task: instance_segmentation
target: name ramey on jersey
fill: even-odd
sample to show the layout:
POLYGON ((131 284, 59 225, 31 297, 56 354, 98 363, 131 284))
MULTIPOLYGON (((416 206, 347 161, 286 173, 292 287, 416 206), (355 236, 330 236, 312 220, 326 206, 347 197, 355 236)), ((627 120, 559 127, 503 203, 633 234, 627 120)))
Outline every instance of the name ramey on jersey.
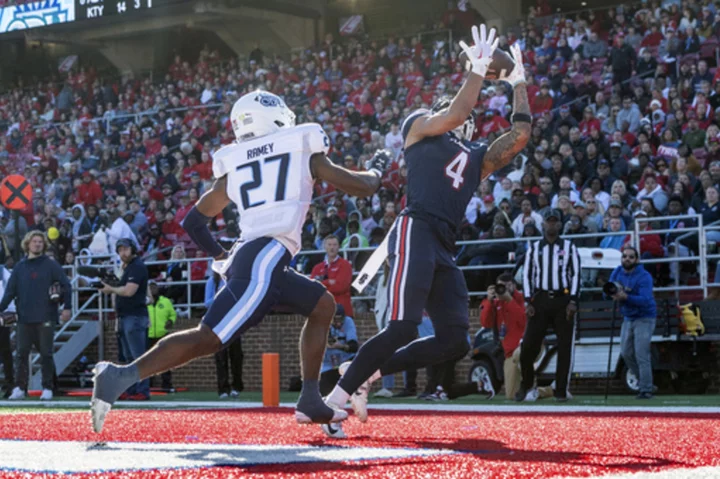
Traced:
POLYGON ((213 174, 217 178, 227 175, 227 195, 238 207, 240 228, 243 242, 262 237, 274 237, 283 243, 293 255, 299 251, 301 244, 301 230, 312 197, 314 180, 310 171, 310 159, 313 154, 320 153, 327 154, 329 147, 329 139, 319 124, 309 123, 281 131, 264 137, 225 146, 213 154, 213 174))

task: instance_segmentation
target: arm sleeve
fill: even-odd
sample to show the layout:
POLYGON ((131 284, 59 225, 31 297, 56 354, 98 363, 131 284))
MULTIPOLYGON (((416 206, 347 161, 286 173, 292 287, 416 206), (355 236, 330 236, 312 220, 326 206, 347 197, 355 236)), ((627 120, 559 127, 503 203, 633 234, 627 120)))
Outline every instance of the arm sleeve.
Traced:
POLYGON ((653 298, 652 288, 653 284, 652 278, 649 273, 645 272, 638 283, 636 294, 628 294, 626 302, 628 305, 636 307, 642 306, 653 298))
POLYGON ((493 310, 491 302, 487 299, 483 299, 481 304, 480 321, 481 326, 485 328, 492 328, 495 323, 495 315, 493 314, 493 310))
POLYGON ((187 232, 191 239, 201 248, 215 258, 223 254, 225 251, 222 247, 212 236, 208 227, 209 218, 200 213, 194 205, 182 222, 182 226, 187 232))
POLYGON ((16 266, 12 273, 8 282, 7 282, 2 300, 0 302, 0 312, 4 312, 8 307, 12 301, 16 298, 17 291, 17 276, 18 266, 16 266))

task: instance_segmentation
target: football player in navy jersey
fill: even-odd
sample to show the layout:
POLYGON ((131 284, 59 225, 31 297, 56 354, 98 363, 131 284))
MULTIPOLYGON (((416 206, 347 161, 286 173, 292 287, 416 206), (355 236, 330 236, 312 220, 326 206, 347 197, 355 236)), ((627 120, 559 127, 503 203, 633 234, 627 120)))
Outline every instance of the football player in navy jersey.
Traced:
MULTIPOLYGON (((497 78, 513 86, 514 108, 512 129, 489 145, 485 142, 470 142, 476 126, 473 110, 497 44, 494 29, 486 35, 485 25, 473 29, 474 46, 460 45, 467 56, 471 71, 455 98, 438 100, 430 110, 419 110, 406 117, 401 129, 404 141, 404 157, 407 164, 407 207, 398 217, 389 234, 388 253, 390 272, 388 291, 389 325, 361 347, 355 359, 340 366, 342 377, 326 400, 331 407, 342 407, 349 399, 358 418, 364 423, 367 419, 367 399, 370 383, 381 376, 463 357, 468 352, 468 292, 462 272, 455 264, 454 245, 467 205, 482 179, 506 165, 525 148, 531 134, 531 119, 521 52, 517 43, 510 48, 515 65, 511 72, 501 71, 497 78), (415 340, 417 328, 424 309, 432 319, 436 335, 415 340)), ((345 437, 339 425, 322 426, 331 437, 345 437)))

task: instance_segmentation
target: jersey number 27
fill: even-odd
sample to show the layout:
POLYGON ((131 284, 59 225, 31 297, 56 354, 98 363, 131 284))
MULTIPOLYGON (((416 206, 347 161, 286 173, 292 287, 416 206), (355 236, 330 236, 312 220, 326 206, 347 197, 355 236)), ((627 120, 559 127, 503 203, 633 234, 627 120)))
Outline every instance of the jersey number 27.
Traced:
POLYGON ((237 172, 246 169, 250 169, 252 178, 240 186, 240 194, 243 210, 262 205, 269 201, 283 201, 285 197, 290 156, 289 152, 284 154, 265 158, 262 160, 257 160, 237 167, 237 172), (264 182, 270 182, 275 180, 274 197, 269 197, 273 188, 268 184, 269 188, 263 188, 261 194, 266 197, 253 202, 251 202, 250 195, 252 191, 262 187, 264 182), (276 176, 272 175, 274 169, 277 170, 276 176))
POLYGON ((464 172, 467 166, 469 157, 467 153, 463 151, 461 151, 449 162, 445 168, 445 175, 453 180, 452 187, 456 190, 460 190, 461 187, 464 181, 464 172))

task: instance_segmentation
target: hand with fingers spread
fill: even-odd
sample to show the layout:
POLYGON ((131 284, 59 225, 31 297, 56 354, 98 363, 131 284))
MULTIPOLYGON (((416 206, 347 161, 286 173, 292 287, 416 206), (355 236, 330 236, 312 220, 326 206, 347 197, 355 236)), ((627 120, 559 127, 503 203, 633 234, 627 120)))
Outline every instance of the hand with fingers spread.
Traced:
POLYGON ((466 55, 468 60, 470 70, 477 75, 484 77, 486 74, 489 66, 493 59, 493 53, 499 43, 496 37, 496 32, 494 28, 490 29, 489 35, 487 34, 485 25, 480 25, 480 30, 475 26, 472 27, 472 34, 475 44, 471 47, 467 45, 463 40, 458 43, 466 55))
POLYGON ((515 64, 515 66, 512 72, 501 71, 498 77, 498 80, 502 80, 508 82, 513 88, 519 84, 526 82, 524 66, 520 46, 518 42, 515 42, 510 48, 511 56, 515 64))

